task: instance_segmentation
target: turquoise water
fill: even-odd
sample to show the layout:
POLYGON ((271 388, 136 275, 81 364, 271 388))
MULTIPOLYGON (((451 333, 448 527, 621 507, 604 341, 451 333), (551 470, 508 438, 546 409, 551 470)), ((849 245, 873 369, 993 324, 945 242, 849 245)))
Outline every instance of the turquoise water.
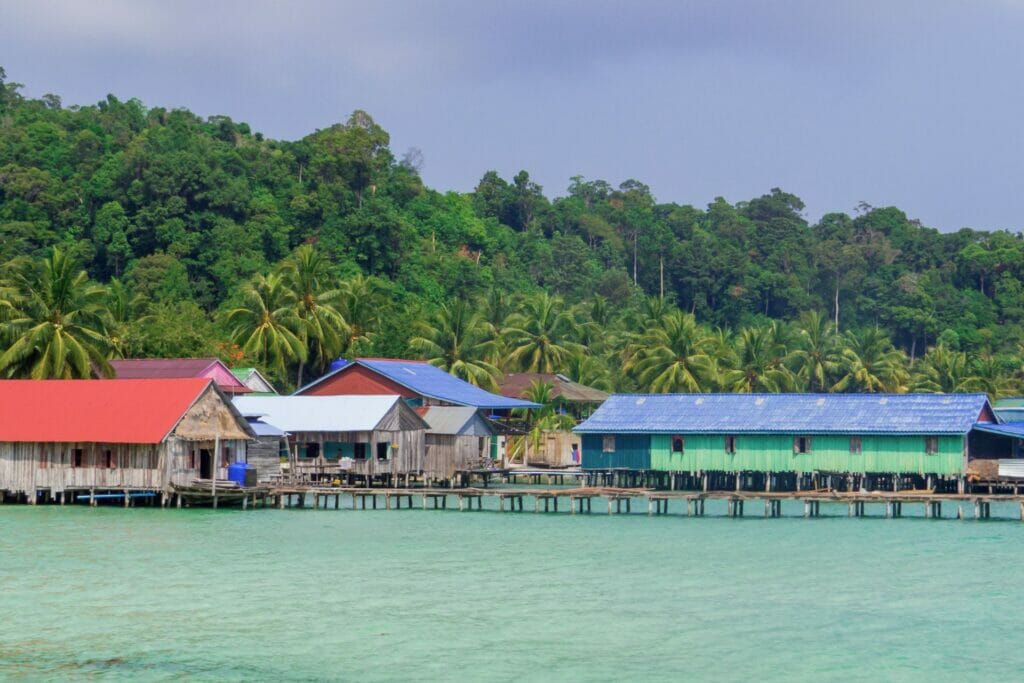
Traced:
POLYGON ((1002 520, 847 519, 844 508, 821 508, 835 517, 802 520, 798 505, 784 510, 791 518, 766 520, 750 514, 745 519, 625 516, 439 511, 260 510, 240 511, 7 507, 0 508, 0 679, 205 680, 691 680, 1020 680, 1024 675, 1024 649, 1019 645, 1024 606, 1020 575, 1024 554, 1024 523, 1002 520))

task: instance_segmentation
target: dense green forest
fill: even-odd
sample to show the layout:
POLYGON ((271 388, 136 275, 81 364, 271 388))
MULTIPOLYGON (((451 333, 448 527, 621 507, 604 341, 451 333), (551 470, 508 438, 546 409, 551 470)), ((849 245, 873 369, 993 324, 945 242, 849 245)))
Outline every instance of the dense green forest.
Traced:
POLYGON ((184 109, 151 108, 111 96, 96 105, 65 107, 56 95, 30 99, 0 70, 0 325, 0 376, 77 376, 106 371, 109 357, 218 355, 233 364, 257 364, 287 389, 319 375, 336 356, 418 356, 491 388, 501 370, 559 371, 603 389, 651 391, 987 391, 995 396, 1021 392, 1024 351, 1024 242, 1019 234, 966 229, 945 234, 910 219, 897 208, 862 205, 851 215, 837 211, 809 224, 799 197, 778 189, 743 202, 718 198, 705 208, 658 202, 643 182, 570 179, 565 196, 550 198, 525 170, 508 180, 488 170, 471 193, 439 192, 423 186, 415 149, 399 160, 389 147, 389 136, 365 111, 296 141, 272 140, 225 116, 202 118, 184 109))

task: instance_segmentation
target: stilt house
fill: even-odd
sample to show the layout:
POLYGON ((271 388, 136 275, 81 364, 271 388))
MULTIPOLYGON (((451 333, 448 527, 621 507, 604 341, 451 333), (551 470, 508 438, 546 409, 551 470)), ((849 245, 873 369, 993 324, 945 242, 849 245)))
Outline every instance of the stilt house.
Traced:
POLYGON ((271 382, 255 367, 249 367, 245 368, 235 368, 230 371, 241 383, 250 389, 252 395, 260 396, 263 395, 278 395, 277 391, 271 382))
POLYGON ((396 481, 401 477, 422 474, 424 467, 424 435, 428 424, 397 395, 376 395, 372 396, 293 396, 237 397, 234 404, 243 414, 263 416, 266 422, 288 433, 290 472, 297 477, 316 480, 357 477, 364 480, 381 479, 396 481))
POLYGON ((497 433, 493 423, 483 417, 476 408, 463 406, 429 406, 416 409, 429 425, 425 435, 425 457, 424 474, 428 481, 450 481, 458 472, 489 466, 491 438, 497 433))
POLYGON ((222 391, 229 396, 251 393, 251 389, 241 382, 223 362, 215 358, 179 358, 175 359, 116 359, 109 361, 117 379, 160 379, 183 378, 204 378, 214 380, 222 391))
POLYGON ((576 428, 583 440, 582 465, 587 470, 646 470, 694 474, 713 472, 738 473, 808 473, 916 475, 946 479, 962 478, 973 460, 1012 457, 1012 440, 1000 432, 1000 426, 985 394, 822 395, 808 394, 698 394, 690 395, 613 395, 587 420, 576 428))
POLYGON ((135 490, 168 492, 173 486, 191 484, 196 478, 227 477, 226 465, 244 458, 246 445, 254 432, 211 379, 118 380, 0 380, 0 492, 26 496, 33 503, 40 493, 62 498, 66 493, 135 490))

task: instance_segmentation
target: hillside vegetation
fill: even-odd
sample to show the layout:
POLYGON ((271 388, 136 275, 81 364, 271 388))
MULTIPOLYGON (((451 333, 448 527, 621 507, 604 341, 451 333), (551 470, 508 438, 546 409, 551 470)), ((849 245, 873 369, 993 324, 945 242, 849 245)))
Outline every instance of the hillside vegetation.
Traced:
POLYGON ((705 208, 659 202, 642 182, 570 179, 565 195, 551 198, 523 171, 508 179, 486 171, 472 193, 440 192, 423 186, 415 149, 398 160, 389 146, 389 135, 364 111, 294 142, 269 139, 227 116, 203 117, 111 97, 93 106, 63 107, 58 96, 29 99, 0 71, 0 299, 0 376, 83 376, 115 356, 220 356, 234 364, 256 364, 288 388, 319 375, 337 355, 412 356, 424 358, 488 388, 502 370, 558 371, 604 389, 655 391, 986 391, 996 396, 1020 392, 1024 331, 1024 243, 1019 234, 964 229, 948 234, 921 225, 894 207, 859 206, 852 216, 838 211, 809 224, 798 196, 778 189, 742 202, 718 198, 705 208))

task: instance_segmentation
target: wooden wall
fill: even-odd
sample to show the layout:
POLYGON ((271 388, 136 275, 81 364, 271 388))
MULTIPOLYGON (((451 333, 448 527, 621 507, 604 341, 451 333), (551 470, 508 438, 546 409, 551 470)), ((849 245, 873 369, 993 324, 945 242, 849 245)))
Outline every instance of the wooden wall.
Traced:
POLYGON ((427 434, 425 440, 426 453, 423 472, 428 479, 445 480, 452 478, 456 471, 479 467, 482 459, 489 458, 491 436, 464 436, 437 434, 427 434))

